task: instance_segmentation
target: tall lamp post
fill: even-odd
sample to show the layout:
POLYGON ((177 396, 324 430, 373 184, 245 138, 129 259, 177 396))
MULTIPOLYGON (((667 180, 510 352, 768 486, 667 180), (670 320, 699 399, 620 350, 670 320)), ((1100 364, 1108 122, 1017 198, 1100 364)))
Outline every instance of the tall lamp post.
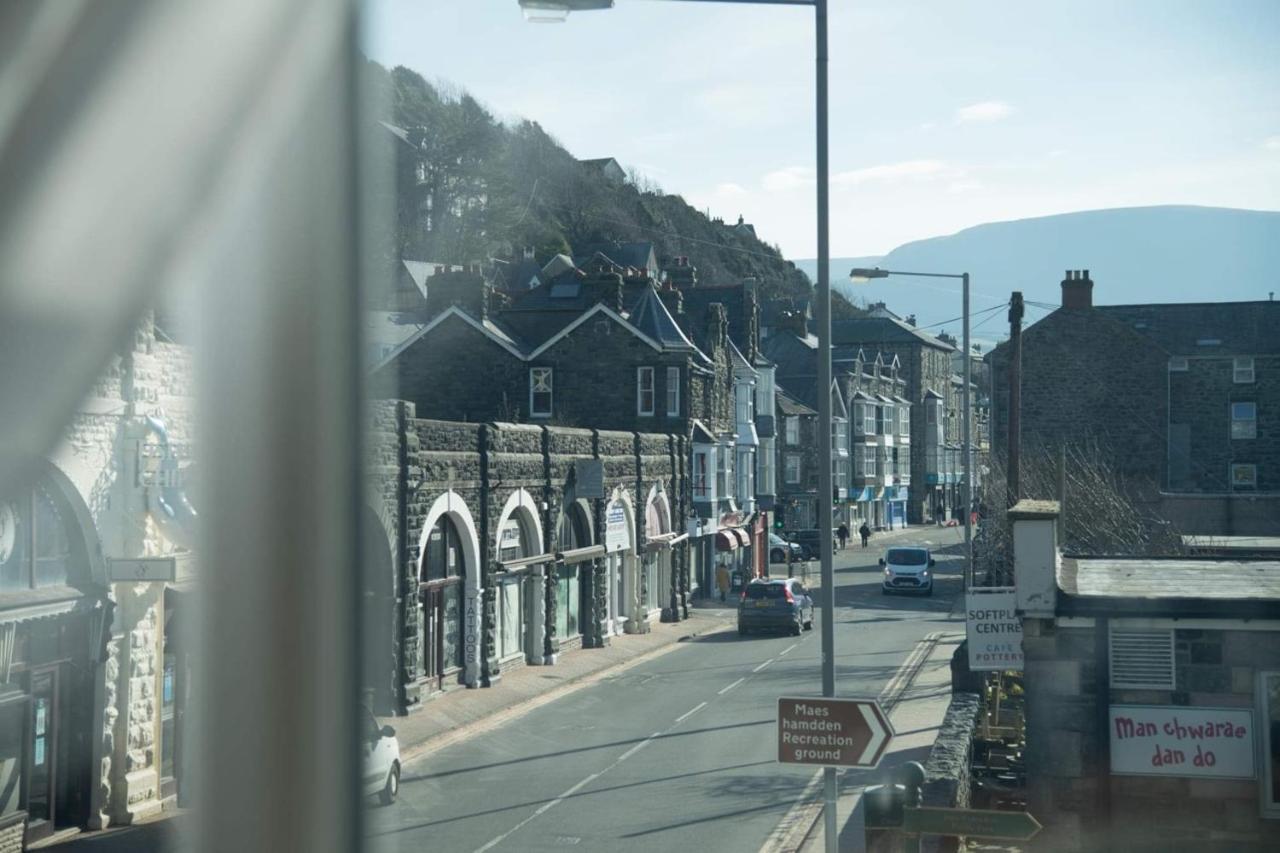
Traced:
MULTIPOLYGON (((832 451, 832 379, 829 266, 828 65, 827 0, 679 0, 683 2, 722 2, 743 4, 811 7, 815 12, 817 236, 817 299, 819 434, 819 495, 830 496, 833 492, 832 451)), ((829 534, 833 526, 833 507, 829 498, 819 501, 819 528, 827 534, 819 536, 821 584, 825 592, 822 603, 824 615, 821 626, 822 674, 822 696, 835 697, 834 640, 834 583, 832 538, 829 534)), ((563 21, 570 12, 612 8, 614 0, 517 0, 529 21, 563 21)), ((824 770, 824 832, 826 853, 837 853, 838 831, 836 817, 837 783, 835 768, 827 766, 824 770)))
POLYGON ((966 589, 974 585, 974 574, 972 544, 972 511, 973 507, 970 385, 971 381, 970 300, 968 272, 958 274, 892 271, 875 268, 854 268, 850 273, 850 280, 860 283, 891 276, 903 276, 957 279, 962 280, 963 348, 963 465, 964 485, 965 575, 966 589))

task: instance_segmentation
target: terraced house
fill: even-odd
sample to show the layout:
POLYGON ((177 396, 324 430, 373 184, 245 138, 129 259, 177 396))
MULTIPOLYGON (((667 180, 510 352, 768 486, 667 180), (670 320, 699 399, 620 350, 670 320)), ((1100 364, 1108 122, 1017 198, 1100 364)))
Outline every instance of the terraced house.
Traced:
MULTIPOLYGON (((1275 301, 1118 305, 1094 305, 1094 283, 1086 271, 1068 271, 1061 284, 1062 306, 1027 328, 1022 337, 1021 434, 1025 449, 1052 448, 1065 441, 1092 442, 1109 453, 1107 458, 1153 515, 1167 519, 1186 534, 1273 535, 1280 531, 1280 305, 1275 301)), ((1009 347, 1003 343, 988 355, 993 367, 993 447, 1000 453, 1007 447, 1009 347)))

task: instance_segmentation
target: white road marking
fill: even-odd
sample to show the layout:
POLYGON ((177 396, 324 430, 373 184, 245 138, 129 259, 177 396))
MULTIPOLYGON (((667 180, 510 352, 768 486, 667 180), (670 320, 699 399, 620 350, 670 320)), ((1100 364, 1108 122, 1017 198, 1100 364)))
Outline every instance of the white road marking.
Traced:
POLYGON ((654 738, 660 736, 661 732, 655 732, 646 739, 635 745, 620 756, 616 761, 620 762, 625 760, 653 741, 654 738))
POLYGON ((742 677, 725 687, 718 691, 718 695, 723 695, 745 681, 745 677, 742 677))
POLYGON ((590 775, 574 785, 556 798, 540 807, 528 817, 518 823, 505 833, 498 836, 476 851, 476 853, 484 853, 499 844, 516 831, 564 800, 603 774, 604 770, 590 775))
POLYGON ((793 644, 784 650, 779 653, 779 657, 783 656, 787 654, 794 649, 800 644, 796 643, 797 644, 793 644))
POLYGON ((689 711, 677 718, 675 722, 678 724, 694 714, 706 706, 708 702, 704 701, 689 711))
POLYGON ((774 659, 769 659, 762 663, 751 671, 754 673, 759 672, 773 662, 774 659))

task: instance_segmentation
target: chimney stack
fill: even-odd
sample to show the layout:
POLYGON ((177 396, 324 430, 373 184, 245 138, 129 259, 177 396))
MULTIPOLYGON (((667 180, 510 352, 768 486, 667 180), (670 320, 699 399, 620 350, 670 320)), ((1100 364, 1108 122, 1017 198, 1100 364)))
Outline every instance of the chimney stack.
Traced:
POLYGON ((1085 309, 1092 308, 1092 295, 1093 283, 1089 277, 1089 270, 1067 270, 1065 277, 1061 283, 1062 293, 1062 307, 1068 309, 1085 309))
POLYGON ((1035 500, 1021 500, 1008 510, 1007 516, 1012 528, 1014 572, 1017 608, 1028 616, 1051 618, 1056 615, 1057 591, 1056 574, 1059 562, 1057 532, 1057 522, 1061 506, 1055 501, 1035 500))

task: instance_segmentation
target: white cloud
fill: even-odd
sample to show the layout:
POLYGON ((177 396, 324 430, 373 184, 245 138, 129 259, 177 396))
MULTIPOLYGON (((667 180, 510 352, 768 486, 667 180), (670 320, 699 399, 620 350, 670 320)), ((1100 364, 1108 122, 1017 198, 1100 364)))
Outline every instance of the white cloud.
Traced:
POLYGON ((840 172, 832 176, 832 183, 841 186, 855 186, 870 182, 890 182, 904 180, 925 180, 942 176, 958 175, 959 171, 938 160, 922 159, 874 166, 840 172))
POLYGON ((713 191, 714 195, 722 197, 733 197, 744 196, 748 194, 747 190, 739 184, 732 182, 725 182, 717 185, 713 191))
POLYGON ((1280 151, 1280 135, 1268 137, 1264 142, 1262 146, 1266 149, 1272 151, 1280 151))
POLYGON ((983 185, 980 181, 962 179, 951 182, 947 188, 948 193, 957 194, 967 193, 982 189, 983 185))
POLYGON ((956 112, 955 119, 957 123, 998 121, 1007 117, 1013 113, 1013 107, 1007 103, 1000 101, 984 101, 959 108, 956 112))
POLYGON ((787 192, 811 186, 815 184, 814 170, 808 167, 790 166, 766 174, 762 180, 762 188, 769 192, 787 192))

